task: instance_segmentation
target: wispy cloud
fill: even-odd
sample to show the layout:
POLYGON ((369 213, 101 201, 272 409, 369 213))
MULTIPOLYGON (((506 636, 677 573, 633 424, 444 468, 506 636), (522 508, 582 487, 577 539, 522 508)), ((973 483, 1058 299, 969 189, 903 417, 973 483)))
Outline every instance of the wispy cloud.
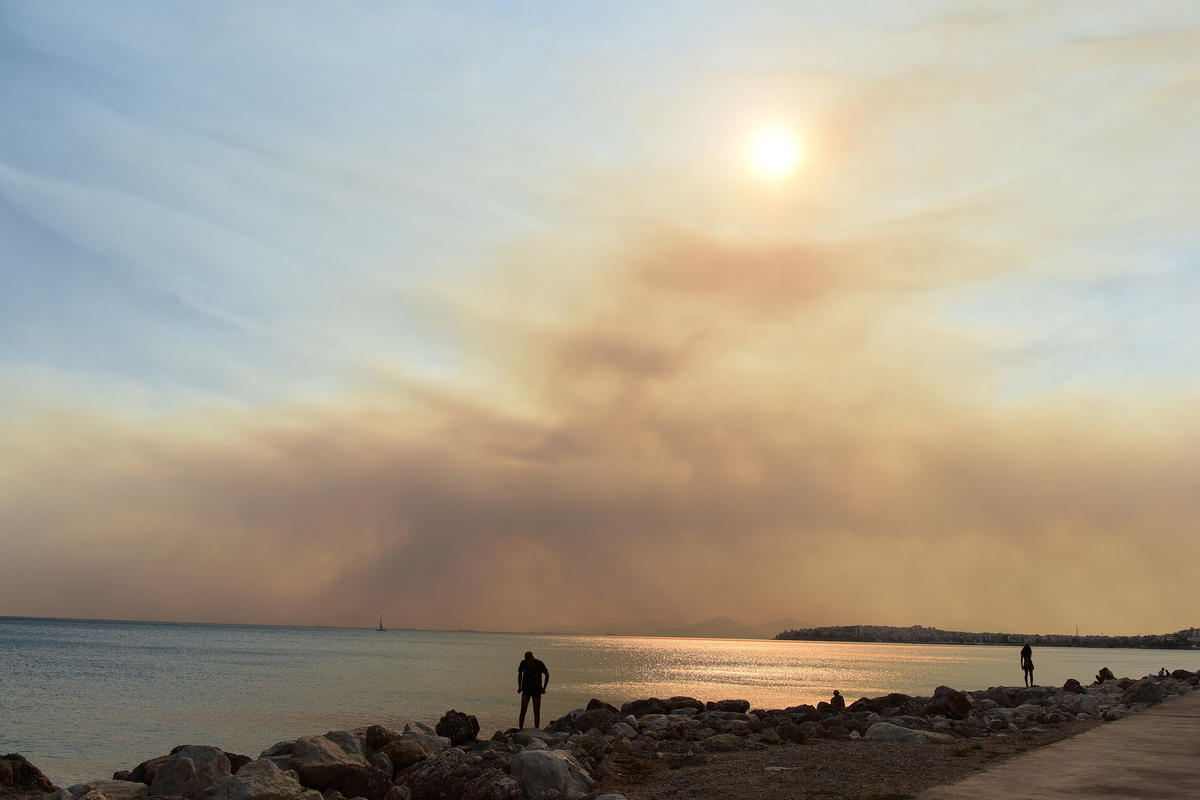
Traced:
POLYGON ((859 12, 767 6, 748 12, 705 6, 455 12, 412 4, 381 11, 358 5, 332 17, 320 7, 130 5, 119 22, 105 9, 35 3, 0 11, 0 125, 0 226, 11 255, 0 266, 0 543, 13 569, 0 587, 0 613, 364 625, 382 611, 399 625, 525 629, 556 621, 732 617, 961 626, 982 617, 1019 630, 1163 631, 1188 625, 1198 428, 1190 419, 1198 377, 1195 276, 1200 80, 1193 60, 1200 17, 1177 4, 1100 8, 889 4, 859 12), (741 163, 745 137, 767 117, 796 126, 806 142, 802 170, 793 181, 765 187, 741 163))

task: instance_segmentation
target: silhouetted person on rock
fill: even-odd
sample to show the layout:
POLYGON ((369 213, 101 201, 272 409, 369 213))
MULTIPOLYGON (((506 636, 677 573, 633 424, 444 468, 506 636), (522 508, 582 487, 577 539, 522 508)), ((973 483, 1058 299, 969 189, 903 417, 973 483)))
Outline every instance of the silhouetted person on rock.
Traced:
POLYGON ((846 707, 844 698, 838 690, 834 690, 833 697, 831 698, 830 705, 835 713, 840 713, 844 711, 846 707))
POLYGON ((522 696, 519 727, 523 729, 530 698, 533 702, 535 728, 540 728, 540 713, 541 695, 545 692, 549 682, 549 673, 544 663, 533 656, 532 652, 525 652, 524 660, 519 663, 517 675, 518 681, 518 691, 522 696))
POLYGON ((1033 680, 1034 665, 1032 661, 1031 650, 1030 644, 1026 643, 1020 652, 1020 659, 1021 667, 1024 673, 1025 683, 1026 687, 1030 687, 1034 685, 1033 680))

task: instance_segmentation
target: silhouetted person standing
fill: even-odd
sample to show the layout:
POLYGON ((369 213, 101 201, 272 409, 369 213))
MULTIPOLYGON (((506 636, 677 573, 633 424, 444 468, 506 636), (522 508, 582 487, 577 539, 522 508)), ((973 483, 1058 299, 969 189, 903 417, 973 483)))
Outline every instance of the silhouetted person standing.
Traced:
POLYGON ((540 728, 540 711, 541 695, 545 692, 549 682, 549 673, 544 663, 540 660, 534 658, 532 652, 526 652, 523 660, 518 667, 518 691, 522 696, 519 727, 523 729, 530 698, 533 702, 535 728, 540 728))
POLYGON ((1027 642, 1020 652, 1020 659, 1021 667, 1024 673, 1025 683, 1026 687, 1031 687, 1033 684, 1033 679, 1034 665, 1032 661, 1031 648, 1027 642))

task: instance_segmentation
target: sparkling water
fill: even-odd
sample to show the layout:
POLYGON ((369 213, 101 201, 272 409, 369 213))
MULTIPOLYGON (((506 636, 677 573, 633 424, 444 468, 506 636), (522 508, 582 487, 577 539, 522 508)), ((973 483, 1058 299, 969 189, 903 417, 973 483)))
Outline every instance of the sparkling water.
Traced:
MULTIPOLYGON (((542 725, 596 697, 617 706, 630 699, 684 695, 704 700, 745 699, 754 707, 779 708, 825 700, 838 688, 849 700, 895 692, 929 696, 939 684, 967 690, 1023 683, 1017 647, 720 640, 533 634, 276 627, 0 618, 0 753, 21 752, 60 786, 128 769, 179 744, 206 744, 253 757, 278 740, 377 723, 399 730, 410 719, 433 724, 450 708, 478 717, 483 738, 516 725, 520 704, 515 671, 526 649, 546 663, 552 678, 542 706, 542 725)), ((1200 670, 1200 651, 1052 648, 1034 648, 1037 683, 1059 685, 1072 676, 1087 685, 1103 665, 1119 676, 1139 677, 1164 667, 1200 670)))

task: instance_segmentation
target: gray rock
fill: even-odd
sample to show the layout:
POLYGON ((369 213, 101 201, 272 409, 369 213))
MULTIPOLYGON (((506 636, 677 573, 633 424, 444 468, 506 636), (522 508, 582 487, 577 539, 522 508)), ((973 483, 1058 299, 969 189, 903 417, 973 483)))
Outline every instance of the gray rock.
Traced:
POLYGON ((512 756, 512 775, 518 780, 523 795, 528 798, 549 790, 554 790, 573 797, 581 796, 592 789, 594 782, 574 756, 559 750, 527 750, 512 756))
POLYGON ((425 745, 432 753, 440 753, 444 752, 451 747, 451 742, 449 738, 429 734, 416 730, 406 729, 402 736, 402 740, 415 741, 425 745))
POLYGON ((446 713, 438 723, 435 729, 437 735, 449 739, 452 746, 458 746, 476 741, 480 729, 478 721, 475 716, 456 711, 452 709, 446 713))
POLYGON ((291 755, 295 742, 292 740, 279 742, 264 750, 260 753, 259 758, 272 758, 280 756, 291 755))
POLYGON ((426 745, 421 742, 413 740, 407 740, 402 738, 385 745, 377 752, 376 756, 386 756, 393 764, 393 776, 397 770, 401 770, 420 762, 432 755, 433 751, 426 745))
POLYGON ((953 743, 957 741, 952 735, 930 731, 921 731, 908 729, 886 722, 871 724, 865 736, 866 739, 876 741, 915 743, 919 744, 930 743, 953 743))
POLYGON ((586 709, 588 711, 594 710, 598 708, 603 708, 619 714, 619 709, 598 699, 594 698, 588 702, 586 709))
POLYGON ((346 765, 341 772, 340 779, 332 788, 337 788, 346 798, 365 798, 369 800, 382 800, 392 786, 392 779, 391 775, 372 766, 346 765))
POLYGON ((330 731, 325 734, 324 738, 339 746, 347 755, 354 759, 361 759, 364 764, 366 761, 366 755, 363 748, 363 744, 359 737, 353 733, 348 731, 330 731))
POLYGON ((949 687, 939 686, 935 691, 933 696, 926 704, 926 712, 930 715, 938 715, 957 720, 965 720, 970 716, 972 707, 970 698, 964 693, 949 687))
POLYGON ((531 741, 535 740, 539 740, 548 745, 555 744, 562 740, 558 737, 550 732, 532 728, 523 728, 514 733, 512 737, 514 743, 521 746, 528 746, 531 741))
POLYGON ((203 800, 322 800, 319 792, 303 787, 294 771, 283 771, 269 758, 257 760, 243 766, 237 774, 223 778, 206 789, 202 795, 203 800))
POLYGON ((627 716, 631 715, 639 718, 648 714, 667 714, 669 710, 663 701, 657 698, 647 698, 628 702, 622 705, 620 713, 627 716))
POLYGON ((172 796, 195 797, 219 780, 232 774, 230 760, 223 751, 215 747, 189 745, 175 748, 165 762, 156 769, 150 788, 150 794, 161 796, 172 796))
POLYGON ((1077 694, 1072 696, 1066 706, 1066 710, 1074 714, 1086 714, 1094 717, 1100 712, 1100 702, 1094 697, 1087 694, 1077 694))
POLYGON ((619 722, 613 726, 610 732, 615 735, 625 738, 633 738, 638 735, 637 730, 626 722, 619 722))
POLYGON ((390 777, 394 776, 395 770, 395 766, 392 760, 387 753, 377 752, 369 758, 369 765, 384 772, 390 777))
POLYGON ((148 795, 151 788, 145 783, 122 780, 93 780, 86 783, 87 790, 74 794, 78 797, 92 790, 98 791, 110 800, 127 800, 148 795))
POLYGON ((712 711, 746 713, 750 708, 750 703, 745 700, 723 700, 712 704, 707 710, 712 711))
POLYGON ((1149 706, 1161 703, 1163 696, 1162 689, 1156 681, 1150 678, 1143 678, 1127 688, 1121 698, 1121 704, 1131 706, 1137 703, 1144 703, 1149 706))
POLYGON ((277 762, 282 759, 286 759, 282 765, 296 772, 303 786, 323 792, 330 789, 338 789, 347 797, 370 796, 361 792, 348 792, 348 783, 359 789, 360 784, 377 788, 380 779, 374 773, 379 771, 370 766, 364 756, 361 744, 355 735, 343 731, 334 731, 321 736, 308 735, 297 739, 289 756, 272 759, 277 762))
POLYGON ((372 725, 367 728, 365 735, 365 744, 376 752, 386 745, 400 738, 400 734, 380 725, 372 725))
POLYGON ((730 752, 745 749, 746 743, 745 738, 732 734, 718 734, 704 740, 700 745, 703 750, 710 752, 730 752))
POLYGON ((412 797, 428 800, 521 800, 521 786, 516 778, 507 774, 509 763, 500 753, 467 753, 457 750, 451 750, 437 758, 430 759, 416 767, 402 783, 411 793, 412 797))
POLYGON ((706 707, 704 703, 696 699, 683 696, 676 696, 663 701, 663 703, 669 711, 677 711, 690 708, 698 712, 706 711, 706 707))

